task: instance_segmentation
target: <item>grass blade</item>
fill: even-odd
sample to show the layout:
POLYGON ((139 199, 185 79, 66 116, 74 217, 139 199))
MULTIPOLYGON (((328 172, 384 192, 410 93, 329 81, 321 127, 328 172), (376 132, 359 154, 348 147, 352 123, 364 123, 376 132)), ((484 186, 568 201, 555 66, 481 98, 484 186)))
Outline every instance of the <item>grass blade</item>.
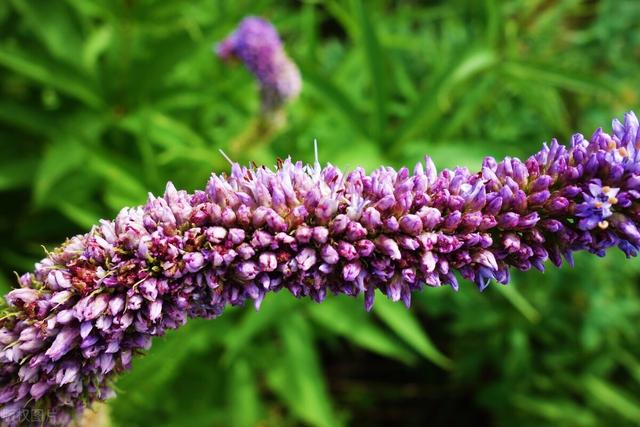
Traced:
POLYGON ((492 50, 475 49, 462 56, 462 59, 449 69, 445 70, 425 92, 412 107, 411 111, 396 133, 396 142, 405 141, 426 130, 433 128, 434 124, 443 112, 442 106, 450 102, 449 98, 452 89, 463 82, 495 65, 499 59, 492 50))
POLYGON ((365 124, 364 116, 358 109, 351 99, 329 79, 324 77, 312 68, 303 64, 299 64, 304 79, 306 84, 314 88, 319 97, 322 97, 329 106, 333 107, 348 119, 348 123, 359 133, 366 137, 371 137, 365 124))
POLYGON ((63 63, 47 59, 41 54, 14 49, 10 49, 4 46, 0 46, 0 65, 4 66, 22 75, 45 85, 55 88, 68 95, 80 100, 90 107, 97 108, 101 107, 103 103, 96 85, 85 75, 63 63))
POLYGON ((412 313, 399 303, 394 303, 384 297, 380 296, 376 299, 373 311, 392 330, 409 345, 425 358, 441 368, 449 370, 453 368, 453 362, 446 356, 437 349, 423 329, 412 313))
POLYGON ((635 423, 640 423, 640 402, 635 401, 632 397, 605 381, 594 376, 587 376, 582 383, 587 393, 597 400, 600 404, 607 407, 617 413, 621 416, 635 423))
POLYGON ((515 61, 508 61, 501 65, 501 70, 512 78, 521 79, 525 81, 536 81, 546 85, 555 86, 576 92, 579 92, 591 95, 595 93, 606 94, 615 91, 615 87, 607 82, 593 78, 586 77, 574 72, 555 68, 546 64, 537 64, 515 61))
POLYGON ((393 358, 409 364, 415 362, 415 357, 411 352, 406 350, 402 344, 371 322, 371 318, 361 309, 362 301, 337 297, 328 299, 321 305, 312 305, 309 309, 309 313, 314 321, 327 329, 344 337, 350 341, 366 349, 387 357, 393 358))
POLYGON ((284 350, 282 365, 272 368, 267 372, 269 384, 274 390, 287 404, 293 413, 303 421, 316 427, 335 427, 341 425, 333 411, 328 391, 314 347, 311 328, 305 319, 299 314, 292 315, 290 321, 280 322, 280 332, 283 340, 284 350))
POLYGON ((387 86, 388 76, 385 75, 383 60, 385 54, 381 46, 367 9, 361 0, 354 0, 353 3, 355 13, 358 19, 360 30, 360 38, 364 48, 365 56, 373 88, 375 108, 374 136, 378 140, 382 140, 384 131, 387 124, 387 115, 388 93, 387 86))
POLYGON ((532 323, 536 323, 540 321, 540 314, 536 308, 517 290, 514 283, 509 284, 511 285, 503 286, 498 284, 492 288, 495 289, 503 296, 528 320, 532 323))
POLYGON ((246 311, 243 318, 235 328, 233 334, 228 334, 225 338, 225 343, 226 351, 223 357, 224 363, 230 363, 252 340, 258 334, 268 329, 288 316, 289 309, 300 302, 283 293, 268 295, 263 302, 259 312, 253 311, 246 311))
POLYGON ((257 386, 254 373, 249 364, 245 359, 240 358, 234 362, 230 372, 228 396, 229 396, 229 413, 231 420, 230 425, 241 427, 252 427, 258 425, 262 410, 257 386))

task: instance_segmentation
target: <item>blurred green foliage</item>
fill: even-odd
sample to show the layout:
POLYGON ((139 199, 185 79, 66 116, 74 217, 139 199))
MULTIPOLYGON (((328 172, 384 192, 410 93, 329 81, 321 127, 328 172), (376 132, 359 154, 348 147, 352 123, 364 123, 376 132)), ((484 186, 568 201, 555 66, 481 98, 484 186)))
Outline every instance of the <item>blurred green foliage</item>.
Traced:
MULTIPOLYGON (((301 67, 305 84, 301 98, 290 107, 287 126, 277 134, 258 139, 234 161, 274 164, 276 156, 312 160, 312 139, 318 138, 321 158, 345 168, 412 165, 428 152, 440 167, 462 165, 477 168, 484 155, 525 157, 554 135, 566 142, 573 129, 588 133, 638 104, 640 65, 640 4, 635 0, 394 1, 390 0, 317 1, 107 0, 7 0, 0 3, 0 234, 0 286, 5 290, 14 282, 12 271, 28 271, 43 254, 41 243, 52 248, 70 235, 85 231, 101 217, 111 218, 124 206, 144 203, 147 191, 159 193, 168 179, 187 189, 202 188, 210 173, 228 168, 217 149, 228 149, 259 111, 256 86, 246 71, 223 64, 212 55, 211 46, 229 32, 245 14, 258 14, 272 20, 283 34, 289 53, 301 67)), ((468 283, 456 294, 448 288, 428 290, 415 297, 411 312, 378 298, 372 314, 364 313, 361 300, 330 298, 322 306, 281 294, 268 295, 259 314, 251 308, 231 309, 217 321, 195 321, 157 341, 149 354, 118 382, 119 396, 110 403, 114 424, 125 426, 261 426, 424 425, 619 426, 640 424, 640 264, 613 253, 607 257, 577 256, 576 269, 515 274, 512 287, 492 286, 481 295, 468 283)))

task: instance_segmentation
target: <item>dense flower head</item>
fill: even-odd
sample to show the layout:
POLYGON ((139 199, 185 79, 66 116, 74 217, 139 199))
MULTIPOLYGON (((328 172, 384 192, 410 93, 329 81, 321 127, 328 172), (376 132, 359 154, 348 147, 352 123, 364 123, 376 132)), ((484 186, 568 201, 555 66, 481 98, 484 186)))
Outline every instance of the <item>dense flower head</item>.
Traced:
POLYGON ((34 272, 21 275, 18 287, 5 296, 7 304, 0 319, 0 416, 8 424, 15 424, 15 414, 26 408, 49 408, 59 414, 52 423, 63 424, 90 402, 110 397, 113 375, 129 368, 132 357, 150 348, 151 338, 181 325, 190 317, 212 318, 221 314, 226 305, 240 305, 249 299, 258 309, 266 293, 285 289, 297 297, 309 297, 320 303, 328 294, 364 295, 365 308, 371 309, 376 290, 409 306, 413 290, 444 285, 458 288, 457 273, 483 289, 493 280, 507 284, 510 268, 543 270, 547 258, 560 267, 563 256, 570 264, 573 251, 583 250, 602 256, 609 247, 617 246, 628 256, 636 256, 640 245, 640 174, 638 121, 633 113, 626 114, 624 124, 614 120, 612 135, 599 129, 588 139, 577 133, 566 147, 554 140, 524 162, 508 157, 499 162, 488 156, 477 173, 461 168, 438 172, 429 157, 412 171, 382 167, 369 174, 359 167, 346 174, 336 167, 279 161, 276 168, 233 166, 229 175, 212 175, 204 190, 188 193, 168 184, 162 198, 151 195, 145 206, 123 209, 114 221, 102 221, 87 234, 73 237, 37 264, 34 272))
POLYGON ((216 46, 215 50, 218 56, 224 59, 240 59, 259 82, 260 87, 263 113, 275 110, 291 99, 296 98, 301 89, 301 79, 299 70, 295 63, 288 57, 276 30, 272 24, 260 17, 247 17, 241 21, 236 30, 216 46))

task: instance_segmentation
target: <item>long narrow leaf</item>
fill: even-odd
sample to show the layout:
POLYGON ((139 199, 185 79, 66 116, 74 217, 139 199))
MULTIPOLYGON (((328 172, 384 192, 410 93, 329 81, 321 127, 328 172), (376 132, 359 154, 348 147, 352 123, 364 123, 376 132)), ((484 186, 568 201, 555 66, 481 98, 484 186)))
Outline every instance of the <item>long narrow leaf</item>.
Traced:
POLYGON ((341 89, 340 89, 329 79, 324 77, 311 67, 304 64, 300 64, 301 71, 306 83, 315 89, 318 96, 322 98, 328 106, 332 107, 341 112, 343 116, 347 119, 348 124, 365 137, 370 137, 369 132, 366 126, 363 114, 358 110, 356 106, 341 89))
POLYGON ((314 347, 312 336, 312 331, 307 321, 299 314, 294 314, 288 321, 280 323, 280 332, 282 336, 284 348, 282 364, 269 370, 267 374, 270 386, 283 398, 288 407, 298 418, 311 425, 318 427, 334 427, 342 425, 334 413, 328 391, 314 347))
POLYGON ((231 422, 230 425, 240 427, 253 427, 259 424, 262 411, 255 374, 252 370, 248 362, 243 358, 235 360, 230 373, 228 394, 229 400, 229 414, 231 422))
POLYGON ((75 203, 63 201, 56 202, 56 206, 60 212, 83 229, 88 230, 101 218, 101 214, 88 208, 75 203))
POLYGON ((77 53, 81 50, 82 38, 83 37, 73 19, 72 10, 62 1, 35 2, 27 0, 12 0, 11 2, 34 34, 53 56, 71 65, 80 65, 80 58, 77 53))
POLYGON ((57 130, 57 125, 51 116, 45 114, 32 106, 6 99, 0 100, 0 121, 19 128, 33 134, 49 137, 57 130))
POLYGON ((0 163, 0 191, 13 190, 26 187, 31 184, 37 164, 37 160, 33 158, 21 158, 17 159, 13 159, 0 163))
POLYGON ((380 44, 375 28, 372 24, 369 14, 369 10, 364 4, 363 0, 353 0, 355 14, 358 18, 360 29, 360 37, 364 48, 366 60, 373 88, 375 107, 375 118, 374 125, 376 138, 381 139, 387 124, 387 115, 388 93, 387 85, 388 77, 385 73, 383 60, 386 54, 380 44))
POLYGON ((290 309, 298 302, 293 299, 288 295, 282 294, 273 294, 266 297, 262 304, 259 312, 251 311, 246 311, 243 318, 234 328, 234 332, 225 336, 225 343, 226 351, 222 361, 228 363, 236 357, 238 353, 244 349, 256 335, 268 329, 283 320, 288 318, 290 309))
POLYGON ((502 295, 528 320, 532 323, 537 323, 540 319, 540 314, 536 308, 518 291, 514 283, 510 284, 512 285, 504 286, 498 285, 494 287, 502 295))
POLYGON ((493 66, 497 63, 498 58, 494 51, 481 49, 472 49, 450 68, 444 71, 425 92, 416 102, 413 106, 411 112, 403 122, 395 135, 396 141, 404 141, 420 133, 425 129, 430 129, 442 112, 442 102, 449 99, 452 88, 493 66))
POLYGON ((560 87, 565 89, 592 95, 596 93, 608 94, 615 90, 614 86, 605 81, 581 75, 573 71, 562 70, 547 64, 534 64, 517 61, 509 61, 501 64, 501 69, 507 74, 520 79, 540 82, 548 85, 560 87))
POLYGON ((437 349, 412 313, 399 303, 394 303, 383 297, 377 297, 373 312, 391 329, 403 340, 425 358, 443 369, 453 369, 453 363, 450 359, 437 349))
POLYGON ((43 156, 35 176, 35 180, 33 190, 33 197, 36 204, 42 204, 47 200, 51 191, 56 183, 67 175, 76 170, 81 166, 86 159, 87 155, 85 150, 81 143, 76 139, 71 138, 67 139, 61 136, 55 139, 53 143, 49 146, 43 156))
POLYGON ((321 305, 313 305, 308 309, 313 320, 327 329, 345 337, 350 341, 366 349, 387 357, 391 357, 406 363, 411 363, 415 361, 414 355, 404 347, 402 343, 392 337, 386 332, 371 322, 371 318, 361 308, 362 301, 336 297, 327 300, 321 305))
POLYGON ((4 66, 22 75, 38 82, 52 87, 80 100, 90 107, 98 108, 102 106, 103 102, 100 95, 97 86, 85 75, 65 64, 47 59, 41 54, 15 49, 10 49, 4 46, 0 46, 0 65, 4 66))
POLYGON ((600 404, 614 411, 624 418, 636 423, 640 423, 640 403, 633 398, 609 383, 601 379, 594 376, 587 376, 582 382, 585 388, 586 392, 600 404))

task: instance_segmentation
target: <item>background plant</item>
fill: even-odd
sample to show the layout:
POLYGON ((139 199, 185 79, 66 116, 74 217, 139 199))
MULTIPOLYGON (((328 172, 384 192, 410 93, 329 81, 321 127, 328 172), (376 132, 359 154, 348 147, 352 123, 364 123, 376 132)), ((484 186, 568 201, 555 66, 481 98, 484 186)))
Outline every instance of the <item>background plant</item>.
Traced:
MULTIPOLYGON (((243 68, 231 69, 213 56, 210 48, 249 13, 272 19, 302 72, 305 86, 299 100, 288 109, 288 126, 233 159, 272 165, 278 155, 312 161, 312 139, 319 140, 321 161, 348 166, 411 165, 428 152, 439 166, 477 166, 484 155, 525 157, 553 135, 565 142, 573 129, 588 133, 612 116, 637 107, 640 5, 632 0, 563 1, 399 2, 377 0, 284 2, 165 1, 10 0, 0 3, 0 215, 2 286, 7 290, 15 280, 11 271, 29 271, 42 254, 41 243, 51 248, 72 234, 86 231, 100 217, 113 217, 122 206, 144 203, 147 191, 159 193, 168 179, 187 190, 202 186, 211 171, 227 170, 226 161, 216 153, 241 133, 260 108, 255 83, 243 68)), ((120 396, 110 404, 115 425, 159 425, 423 425, 424 421, 505 425, 637 425, 640 421, 640 309, 639 264, 612 253, 608 258, 577 257, 577 269, 515 275, 512 287, 491 286, 482 295, 469 283, 456 295, 448 288, 429 290, 418 296, 411 312, 379 298, 371 315, 363 312, 361 301, 335 297, 318 306, 282 295, 267 296, 259 314, 248 306, 210 322, 196 321, 160 340, 120 383, 120 396)))

